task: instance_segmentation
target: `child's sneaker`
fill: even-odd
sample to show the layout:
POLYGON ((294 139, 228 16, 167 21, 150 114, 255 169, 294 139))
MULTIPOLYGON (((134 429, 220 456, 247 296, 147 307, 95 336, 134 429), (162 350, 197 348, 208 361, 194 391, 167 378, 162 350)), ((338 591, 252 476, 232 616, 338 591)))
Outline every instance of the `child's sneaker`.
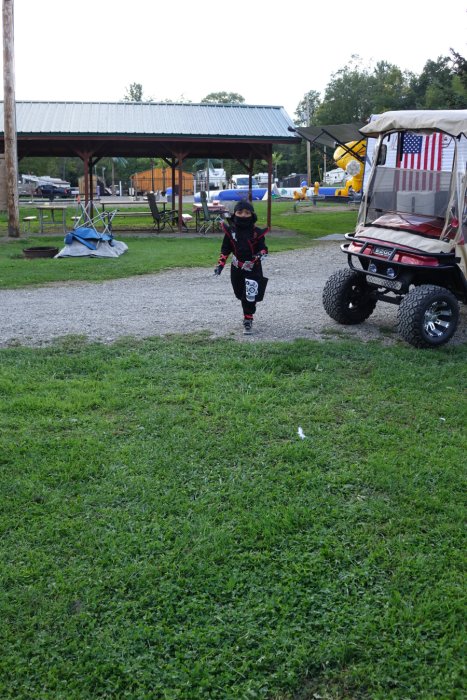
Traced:
POLYGON ((253 320, 251 319, 244 319, 243 322, 244 329, 243 331, 244 335, 251 335, 252 333, 252 328, 253 320))

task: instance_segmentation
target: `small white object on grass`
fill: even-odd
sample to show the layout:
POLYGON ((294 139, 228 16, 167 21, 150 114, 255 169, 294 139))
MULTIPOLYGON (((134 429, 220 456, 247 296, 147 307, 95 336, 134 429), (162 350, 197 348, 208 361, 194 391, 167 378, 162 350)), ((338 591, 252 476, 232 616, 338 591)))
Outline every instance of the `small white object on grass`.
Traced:
POLYGON ((302 428, 299 425, 298 430, 298 435, 302 440, 306 438, 307 437, 304 433, 302 428))

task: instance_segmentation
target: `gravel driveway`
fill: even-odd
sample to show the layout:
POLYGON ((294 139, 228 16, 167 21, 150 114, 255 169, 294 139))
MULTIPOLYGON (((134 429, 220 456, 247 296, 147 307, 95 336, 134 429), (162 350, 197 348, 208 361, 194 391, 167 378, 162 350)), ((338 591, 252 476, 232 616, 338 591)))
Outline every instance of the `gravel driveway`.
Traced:
MULTIPOLYGON (((0 290, 0 306, 3 318, 0 330, 0 348, 15 345, 42 346, 69 334, 85 335, 90 339, 109 343, 124 335, 139 338, 177 333, 190 333, 206 330, 214 336, 227 336, 246 342, 262 340, 289 341, 297 338, 328 339, 339 337, 353 337, 365 340, 379 339, 388 344, 397 340, 396 325, 397 306, 380 303, 368 321, 358 326, 340 326, 330 319, 323 310, 321 299, 322 289, 328 277, 335 270, 348 264, 337 240, 323 240, 304 250, 270 254, 264 265, 264 273, 270 280, 264 302, 259 303, 252 336, 243 337, 241 308, 231 289, 228 269, 217 279, 211 269, 201 268, 173 270, 153 275, 96 283, 56 283, 45 287, 16 290, 0 290)), ((467 342, 466 306, 462 306, 459 330, 451 343, 467 342)))

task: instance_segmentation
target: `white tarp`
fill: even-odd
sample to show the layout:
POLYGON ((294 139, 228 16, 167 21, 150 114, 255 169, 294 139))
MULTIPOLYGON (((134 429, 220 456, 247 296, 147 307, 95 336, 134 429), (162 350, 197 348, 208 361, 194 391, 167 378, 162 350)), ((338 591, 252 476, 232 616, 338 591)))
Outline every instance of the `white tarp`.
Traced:
POLYGON ((116 258, 128 250, 128 246, 123 242, 114 240, 110 233, 101 233, 92 228, 84 227, 80 227, 67 234, 64 240, 66 246, 54 257, 58 258, 63 257, 87 257, 116 258))
POLYGON ((89 257, 110 258, 114 258, 118 257, 128 250, 128 246, 124 242, 113 240, 111 246, 109 241, 97 241, 95 250, 93 250, 76 240, 70 244, 66 244, 63 249, 59 251, 55 258, 68 257, 89 257))

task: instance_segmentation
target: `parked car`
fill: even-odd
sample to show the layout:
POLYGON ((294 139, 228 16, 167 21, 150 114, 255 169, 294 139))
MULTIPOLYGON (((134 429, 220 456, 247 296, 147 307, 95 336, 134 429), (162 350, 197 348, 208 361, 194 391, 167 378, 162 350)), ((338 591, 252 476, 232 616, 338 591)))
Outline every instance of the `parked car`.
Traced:
POLYGON ((44 184, 37 187, 35 191, 35 196, 47 198, 51 199, 58 198, 67 198, 72 196, 70 188, 61 187, 54 185, 48 184, 44 184))

